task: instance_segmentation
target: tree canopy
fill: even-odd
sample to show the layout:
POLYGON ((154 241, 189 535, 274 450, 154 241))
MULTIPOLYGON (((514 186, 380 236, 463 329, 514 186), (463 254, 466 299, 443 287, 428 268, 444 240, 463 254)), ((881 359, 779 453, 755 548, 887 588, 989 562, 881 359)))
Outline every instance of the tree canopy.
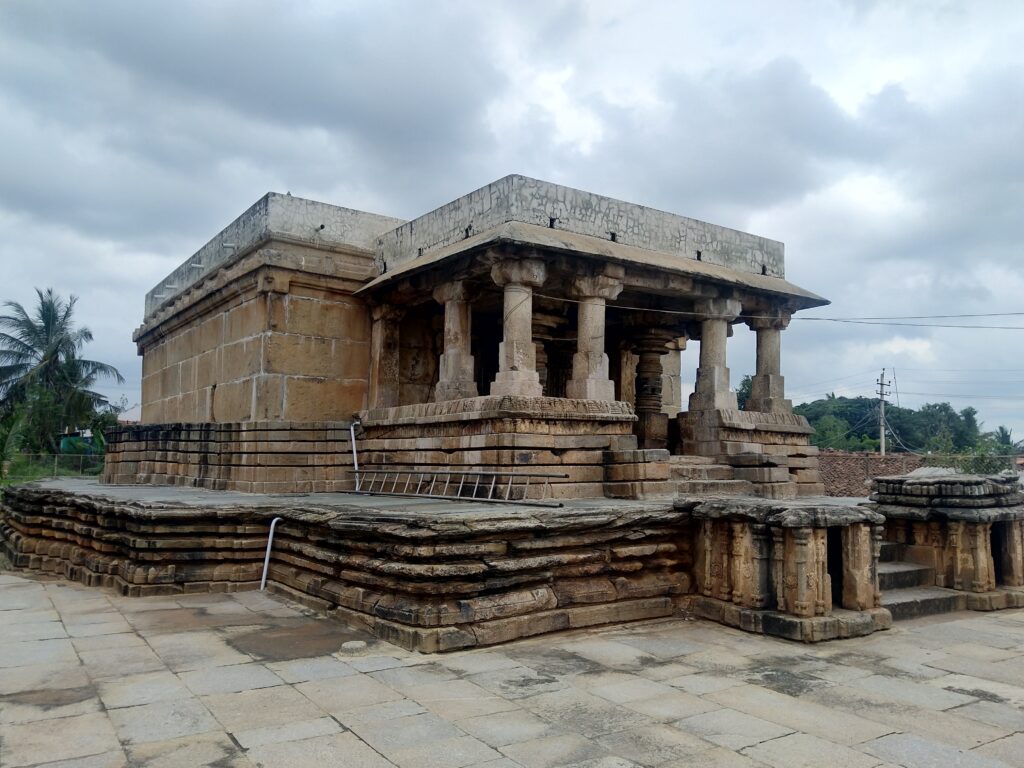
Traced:
MULTIPOLYGON (((952 454, 974 452, 981 449, 996 453, 1010 454, 1024 450, 1024 444, 1012 440, 1012 431, 1000 426, 993 432, 983 433, 976 408, 970 407, 957 411, 948 403, 927 403, 916 410, 887 403, 885 413, 889 431, 887 446, 893 452, 907 451, 952 454)), ((822 399, 796 406, 793 411, 804 416, 817 431, 811 441, 820 447, 856 451, 876 451, 880 445, 878 399, 863 397, 850 398, 828 395, 822 399)))
POLYGON ((17 302, 4 302, 7 314, 0 315, 0 432, 4 437, 17 433, 27 449, 40 452, 56 452, 61 433, 87 428, 110 411, 108 400, 93 389, 101 379, 125 380, 112 365, 82 357, 83 348, 94 338, 88 328, 75 326, 74 315, 77 298, 72 295, 66 300, 50 289, 44 291, 36 288, 37 303, 31 312, 17 302))

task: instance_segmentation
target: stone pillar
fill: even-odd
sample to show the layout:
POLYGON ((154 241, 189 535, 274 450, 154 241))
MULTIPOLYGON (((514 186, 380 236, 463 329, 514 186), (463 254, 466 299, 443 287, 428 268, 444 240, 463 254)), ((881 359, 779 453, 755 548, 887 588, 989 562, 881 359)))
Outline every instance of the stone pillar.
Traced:
POLYGON ((474 377, 474 359, 470 351, 471 333, 471 309, 464 281, 453 281, 438 286, 433 293, 435 299, 444 305, 444 315, 443 352, 440 356, 439 378, 435 390, 434 401, 440 401, 476 397, 478 392, 474 377))
POLYGON ((701 316, 700 363, 697 373, 695 390, 689 399, 689 411, 726 410, 738 410, 736 395, 730 390, 729 370, 726 366, 726 349, 730 322, 740 314, 741 306, 738 300, 715 298, 697 302, 696 310, 701 316))
POLYGON ((503 318, 503 340, 499 346, 499 370, 490 389, 490 394, 535 397, 542 396, 542 388, 536 368, 536 351, 532 335, 532 307, 533 289, 542 285, 546 278, 546 267, 543 261, 535 259, 514 259, 508 258, 495 263, 491 272, 493 280, 504 289, 503 318))
POLYGON ((666 344, 673 339, 673 334, 667 330, 654 328, 644 332, 635 339, 635 350, 638 356, 635 386, 635 408, 638 419, 637 430, 639 449, 663 449, 667 447, 668 439, 668 416, 663 411, 662 388, 663 369, 661 360, 668 352, 666 344))
POLYGON ((662 368, 662 411, 673 420, 682 410, 681 377, 681 353, 686 347, 687 339, 684 335, 668 345, 668 352, 661 358, 662 368))
POLYGON ((399 379, 400 364, 399 323, 404 314, 403 310, 392 305, 385 304, 372 307, 371 314, 372 321, 371 330, 369 392, 369 408, 374 409, 393 407, 399 405, 400 378, 399 379))
POLYGON ((751 395, 744 410, 761 412, 792 413, 792 402, 784 398, 784 379, 781 373, 781 331, 788 327, 790 317, 789 313, 778 313, 772 316, 758 317, 747 320, 748 326, 756 332, 756 373, 752 380, 751 395))
POLYGON ((578 277, 574 280, 572 294, 579 299, 578 310, 577 350, 573 357, 573 368, 572 377, 566 384, 566 395, 570 398, 611 401, 615 399, 614 385, 609 376, 609 360, 605 350, 605 308, 607 300, 614 300, 622 290, 623 284, 618 277, 604 274, 578 277))

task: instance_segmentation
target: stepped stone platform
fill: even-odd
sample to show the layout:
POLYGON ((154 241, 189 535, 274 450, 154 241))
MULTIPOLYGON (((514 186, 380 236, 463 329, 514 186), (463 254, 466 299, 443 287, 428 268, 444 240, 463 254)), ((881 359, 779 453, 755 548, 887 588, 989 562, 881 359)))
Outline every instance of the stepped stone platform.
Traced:
POLYGON ((1024 495, 1020 491, 1016 475, 977 476, 924 468, 907 475, 878 477, 873 483, 872 508, 886 517, 887 562, 880 563, 883 590, 888 590, 883 601, 897 618, 955 610, 965 607, 978 611, 1024 606, 1024 495))
POLYGON ((669 501, 570 500, 558 508, 332 494, 258 496, 200 489, 136 486, 102 486, 87 480, 56 480, 8 488, 0 503, 0 546, 14 566, 60 574, 89 585, 112 587, 126 596, 254 589, 259 585, 270 522, 278 516, 267 587, 344 618, 384 639, 410 649, 433 652, 486 645, 559 630, 673 615, 678 597, 689 594, 692 555, 683 515, 669 501))
MULTIPOLYGON (((875 518, 845 500, 825 499, 813 511, 809 503, 743 498, 698 499, 675 505, 670 497, 644 500, 569 499, 559 508, 329 493, 260 495, 182 487, 99 484, 89 479, 60 479, 7 488, 0 499, 0 549, 15 567, 59 574, 88 585, 110 587, 127 596, 240 591, 258 588, 271 521, 278 517, 268 573, 268 588, 341 618, 381 638, 413 650, 435 652, 489 645, 560 630, 669 616, 707 604, 708 574, 721 573, 722 542, 735 557, 732 581, 715 580, 711 600, 724 597, 743 611, 742 628, 807 641, 862 634, 887 626, 885 612, 877 609, 871 527, 875 518), (805 587, 828 570, 819 538, 801 536, 807 525, 842 520, 849 530, 842 555, 832 557, 850 571, 839 601, 851 608, 844 613, 818 590, 808 600, 805 587), (758 546, 767 539, 771 569, 758 546), (725 530, 706 539, 711 521, 725 530), (755 627, 749 609, 761 616, 755 627), (759 569, 748 579, 748 565, 759 569), (733 518, 748 514, 747 524, 733 518)), ((724 610, 707 615, 730 624, 732 613, 724 610)))

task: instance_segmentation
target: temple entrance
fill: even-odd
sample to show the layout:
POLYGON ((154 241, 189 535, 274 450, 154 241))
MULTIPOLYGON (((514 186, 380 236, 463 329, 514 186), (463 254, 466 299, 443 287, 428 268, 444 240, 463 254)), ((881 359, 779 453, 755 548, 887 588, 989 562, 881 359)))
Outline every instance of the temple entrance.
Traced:
POLYGON ((843 553, 843 528, 834 526, 826 528, 826 567, 831 583, 831 598, 833 606, 842 606, 843 596, 843 574, 844 570, 843 553))
POLYGON ((1006 562, 1007 538, 1009 523, 1005 522, 996 522, 991 525, 990 540, 991 551, 994 569, 994 579, 997 586, 1006 584, 1006 562))

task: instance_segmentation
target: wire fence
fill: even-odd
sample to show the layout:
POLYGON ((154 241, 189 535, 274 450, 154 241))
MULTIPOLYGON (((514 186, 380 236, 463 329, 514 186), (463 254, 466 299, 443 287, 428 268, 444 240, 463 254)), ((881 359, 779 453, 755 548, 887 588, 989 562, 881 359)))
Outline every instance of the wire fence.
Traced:
POLYGON ((17 454, 9 460, 0 463, 0 484, 11 484, 58 477, 97 476, 103 471, 104 455, 72 454, 17 454))
POLYGON ((1021 456, 1015 454, 995 455, 997 454, 975 453, 971 454, 916 454, 922 457, 924 467, 942 467, 951 468, 961 473, 984 475, 1010 471, 1018 473, 1022 471, 1024 467, 1017 463, 1021 456))

